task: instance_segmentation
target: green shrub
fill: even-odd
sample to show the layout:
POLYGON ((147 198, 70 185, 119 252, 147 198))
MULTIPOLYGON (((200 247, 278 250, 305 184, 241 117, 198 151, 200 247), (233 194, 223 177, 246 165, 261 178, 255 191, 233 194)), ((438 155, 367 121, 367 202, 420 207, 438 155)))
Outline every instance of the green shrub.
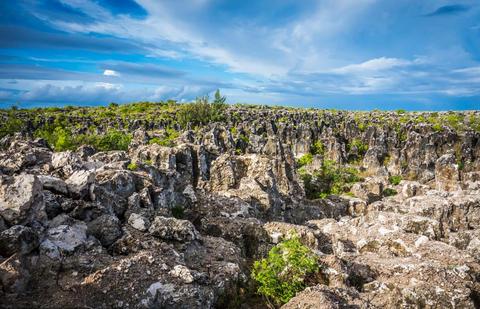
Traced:
POLYGON ((363 157, 367 151, 368 149, 368 145, 362 142, 361 140, 357 139, 353 139, 347 146, 347 151, 349 152, 355 148, 358 155, 363 157))
POLYGON ((383 195, 386 196, 392 196, 397 194, 397 191, 394 189, 390 188, 387 188, 383 191, 383 195))
POLYGON ((136 163, 132 162, 129 164, 128 163, 127 169, 132 170, 130 171, 134 171, 138 169, 138 165, 136 163))
POLYGON ((325 148, 324 144, 320 141, 317 141, 312 145, 310 150, 313 155, 323 155, 325 152, 325 148))
POLYGON ((470 127, 473 131, 480 132, 480 116, 476 116, 473 114, 471 114, 469 118, 469 123, 470 127))
POLYGON ((432 128, 435 132, 439 132, 443 131, 443 126, 439 123, 435 123, 432 127, 432 128))
POLYGON ((358 122, 358 129, 362 132, 366 131, 368 124, 364 122, 360 122, 359 124, 358 122))
POLYGON ((184 208, 180 205, 175 205, 171 210, 172 216, 178 219, 183 219, 184 217, 184 208))
POLYGON ((250 140, 249 140, 248 136, 243 133, 239 135, 239 139, 245 143, 245 144, 249 144, 250 140))
POLYGON ((225 119, 225 111, 229 105, 225 103, 226 98, 221 96, 219 91, 217 90, 214 101, 211 104, 209 101, 209 97, 205 96, 197 98, 195 102, 181 105, 177 113, 177 119, 181 125, 185 128, 189 124, 196 126, 203 125, 207 124, 211 122, 222 121, 225 119))
POLYGON ((272 248, 268 254, 268 257, 254 263, 252 274, 252 278, 257 282, 258 288, 257 292, 276 304, 279 305, 286 303, 298 292, 302 291, 305 287, 305 280, 307 276, 316 272, 320 269, 316 256, 309 248, 302 244, 297 236, 293 236, 291 239, 283 241, 272 248))
POLYGON ((163 138, 156 137, 151 139, 150 138, 149 144, 158 144, 162 146, 173 147, 175 146, 175 140, 180 136, 180 132, 177 131, 171 128, 167 128, 165 131, 165 134, 163 138))
MULTIPOLYGON (((75 150, 78 146, 85 144, 93 146, 100 151, 119 150, 127 150, 131 140, 131 134, 126 134, 117 130, 109 130, 105 135, 79 134, 75 134, 65 125, 47 126, 41 129, 39 129, 33 134, 37 137, 45 138, 49 145, 53 147, 55 151, 75 150)), ((60 120, 54 122, 57 124, 61 122, 60 120)))
POLYGON ((320 170, 316 170, 312 173, 308 173, 303 167, 298 170, 300 178, 303 180, 306 195, 308 199, 324 198, 331 194, 340 195, 349 191, 352 184, 359 181, 358 172, 355 168, 338 166, 334 161, 328 160, 323 160, 320 170))
POLYGON ((54 127, 47 127, 43 129, 36 131, 34 135, 37 137, 40 137, 46 140, 49 145, 56 151, 61 151, 72 150, 77 147, 77 143, 70 130, 64 128, 59 126, 54 127))
POLYGON ((390 184, 395 185, 401 184, 400 183, 402 179, 402 176, 398 175, 392 175, 394 176, 390 176, 389 179, 390 184))
POLYGON ((383 165, 386 166, 390 163, 391 159, 392 159, 390 155, 387 154, 383 159, 383 165))
POLYGON ((463 114, 455 113, 451 113, 447 115, 445 115, 443 120, 453 129, 459 131, 457 130, 462 130, 464 125, 464 116, 463 114))
POLYGON ((54 144, 54 147, 56 151, 72 150, 72 149, 76 148, 76 144, 71 132, 65 129, 58 127, 57 127, 54 132, 54 137, 55 135, 56 140, 54 144))
POLYGON ((299 168, 300 168, 313 162, 313 155, 311 153, 307 153, 298 159, 297 163, 299 168))
POLYGON ((17 132, 21 131, 24 124, 22 120, 18 119, 15 114, 14 111, 12 111, 8 113, 6 121, 2 121, 2 123, 0 127, 0 138, 2 138, 8 135, 12 135, 17 132))
POLYGON ((127 150, 132 138, 131 134, 127 134, 117 130, 110 130, 104 135, 100 136, 93 140, 93 146, 99 150, 103 151, 116 150, 127 150))

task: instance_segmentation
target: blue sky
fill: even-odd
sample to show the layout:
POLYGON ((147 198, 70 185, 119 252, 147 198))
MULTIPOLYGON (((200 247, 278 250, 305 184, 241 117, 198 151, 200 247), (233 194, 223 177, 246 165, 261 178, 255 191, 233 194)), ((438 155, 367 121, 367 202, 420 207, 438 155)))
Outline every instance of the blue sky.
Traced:
POLYGON ((219 88, 231 102, 364 110, 373 109, 443 110, 480 108, 480 4, 478 0, 464 1, 429 0, 318 0, 241 1, 227 0, 158 1, 154 0, 44 0, 0 1, 0 108, 18 102, 22 107, 61 105, 93 105, 114 102, 121 103, 144 100, 153 101, 168 99, 188 101, 219 88))

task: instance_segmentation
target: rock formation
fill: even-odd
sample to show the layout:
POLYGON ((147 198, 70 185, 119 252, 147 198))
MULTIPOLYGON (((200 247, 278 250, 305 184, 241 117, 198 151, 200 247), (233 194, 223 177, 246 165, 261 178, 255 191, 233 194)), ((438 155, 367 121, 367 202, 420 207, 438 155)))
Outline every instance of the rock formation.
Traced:
MULTIPOLYGON (((227 120, 199 127, 195 130, 182 129, 172 148, 149 142, 156 133, 175 124, 145 119, 127 120, 113 117, 108 124, 98 123, 98 131, 102 132, 112 125, 135 133, 128 151, 98 151, 86 145, 72 151, 55 152, 44 140, 32 137, 28 131, 1 139, 0 169, 0 306, 6 308, 265 308, 263 300, 257 295, 250 274, 252 262, 266 255, 269 249, 294 231, 317 255, 322 267, 319 274, 283 308, 478 308, 480 304, 480 132, 470 129, 459 131, 447 126, 439 131, 413 117, 401 122, 405 114, 376 112, 366 113, 233 107, 228 110, 227 120), (344 184, 342 194, 328 194, 320 199, 308 199, 306 179, 315 179, 312 188, 322 188, 324 179, 307 177, 331 161, 358 171, 358 178, 344 184), (298 159, 307 154, 311 155, 301 168, 298 159)), ((86 126, 96 121, 88 118, 71 118, 71 122, 86 126)), ((49 119, 42 119, 29 127, 46 125, 49 119)))

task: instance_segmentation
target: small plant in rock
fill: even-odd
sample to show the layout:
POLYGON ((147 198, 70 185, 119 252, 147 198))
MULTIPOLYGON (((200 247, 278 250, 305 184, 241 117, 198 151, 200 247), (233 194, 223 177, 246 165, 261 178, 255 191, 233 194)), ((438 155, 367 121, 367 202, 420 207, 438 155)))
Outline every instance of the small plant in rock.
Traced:
POLYGON ((298 170, 299 175, 303 182, 306 195, 308 199, 326 198, 327 196, 332 194, 339 195, 346 193, 351 189, 352 184, 359 181, 358 171, 355 168, 338 166, 335 161, 327 160, 323 160, 320 170, 316 170, 309 174, 303 167, 298 170))
POLYGON ((176 218, 177 219, 182 219, 184 218, 185 212, 184 208, 180 205, 175 205, 171 210, 172 216, 176 218))
POLYGON ((439 123, 435 123, 432 127, 432 128, 435 132, 439 132, 443 131, 443 126, 439 123))
POLYGON ((127 169, 133 171, 137 170, 138 169, 138 165, 134 162, 132 162, 128 164, 127 169))
POLYGON ((252 277, 256 282, 258 286, 257 292, 266 297, 269 302, 273 302, 277 306, 288 302, 296 293, 301 291, 306 287, 305 280, 308 276, 318 271, 320 267, 317 258, 311 249, 301 243, 298 236, 294 235, 291 239, 286 240, 273 247, 268 254, 267 258, 255 262, 253 266, 252 277))
POLYGON ((402 176, 398 175, 392 175, 394 176, 390 176, 388 180, 389 180, 389 183, 393 185, 397 185, 400 184, 401 180, 402 180, 402 176))
POLYGON ((390 188, 387 188, 383 191, 383 195, 387 197, 389 196, 393 196, 397 194, 398 192, 394 189, 390 188))
POLYGON ((303 167, 313 162, 313 155, 311 153, 307 153, 298 159, 297 163, 299 168, 303 167))
POLYGON ((355 149, 358 155, 362 157, 364 156, 368 149, 368 145, 362 142, 362 141, 358 139, 354 139, 347 145, 347 149, 349 152, 355 149))
POLYGON ((324 144, 320 141, 316 141, 311 147, 310 152, 314 155, 323 155, 325 152, 325 148, 324 144))
POLYGON ((175 140, 180 136, 179 132, 171 128, 167 128, 163 137, 162 138, 158 137, 155 137, 149 140, 149 144, 157 144, 163 146, 170 147, 174 147, 175 145, 175 140))
POLYGON ((247 136, 243 133, 239 135, 239 138, 243 143, 248 144, 249 144, 250 140, 249 140, 248 136, 247 136))

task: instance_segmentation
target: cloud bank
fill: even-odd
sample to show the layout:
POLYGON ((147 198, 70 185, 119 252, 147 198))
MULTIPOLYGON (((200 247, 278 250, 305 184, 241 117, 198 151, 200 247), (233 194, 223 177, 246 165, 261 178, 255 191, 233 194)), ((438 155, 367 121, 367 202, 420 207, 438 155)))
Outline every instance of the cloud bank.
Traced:
POLYGON ((219 88, 228 95, 230 102, 265 103, 344 108, 394 108, 401 104, 408 109, 472 108, 480 97, 480 51, 478 47, 480 11, 474 0, 438 6, 438 1, 430 0, 420 2, 412 0, 385 2, 374 0, 271 1, 241 2, 201 0, 185 2, 144 0, 133 1, 53 0, 45 1, 25 0, 3 3, 0 17, 0 107, 19 101, 26 106, 48 104, 103 104, 114 101, 119 103, 143 100, 161 100, 169 98, 186 101, 219 88))

